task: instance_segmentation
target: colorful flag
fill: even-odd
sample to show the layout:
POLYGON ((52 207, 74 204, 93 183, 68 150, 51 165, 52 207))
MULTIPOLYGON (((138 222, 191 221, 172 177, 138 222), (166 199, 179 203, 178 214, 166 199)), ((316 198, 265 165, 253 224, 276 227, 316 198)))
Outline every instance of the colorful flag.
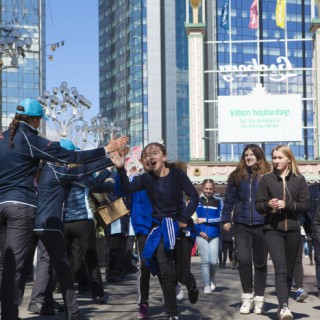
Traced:
POLYGON ((229 29, 229 0, 226 0, 226 1, 223 7, 221 17, 221 21, 220 26, 225 29, 229 29))
POLYGON ((276 13, 276 25, 279 27, 284 29, 285 28, 285 24, 286 4, 286 0, 278 0, 277 3, 276 10, 275 15, 276 13))
POLYGON ((248 27, 253 29, 257 29, 258 27, 259 20, 258 5, 258 0, 253 0, 253 2, 250 8, 250 22, 248 27))

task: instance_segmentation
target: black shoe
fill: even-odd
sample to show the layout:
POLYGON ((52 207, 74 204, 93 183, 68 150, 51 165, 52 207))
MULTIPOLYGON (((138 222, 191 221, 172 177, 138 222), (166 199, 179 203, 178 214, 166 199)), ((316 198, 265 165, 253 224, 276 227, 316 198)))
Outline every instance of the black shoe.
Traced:
POLYGON ((56 314, 62 312, 66 311, 65 310, 64 306, 63 306, 56 301, 54 299, 54 310, 56 314))
POLYGON ((68 315, 68 320, 89 320, 89 318, 88 318, 81 313, 79 312, 72 314, 69 316, 68 315))
POLYGON ((30 302, 27 309, 29 312, 41 315, 55 315, 55 311, 53 307, 50 307, 43 304, 34 302, 30 302))
POLYGON ((105 302, 102 297, 94 297, 95 304, 100 305, 106 304, 105 303, 105 302))
POLYGON ((191 304, 194 304, 198 302, 199 296, 199 292, 198 288, 194 288, 196 289, 190 290, 188 292, 188 297, 191 304))

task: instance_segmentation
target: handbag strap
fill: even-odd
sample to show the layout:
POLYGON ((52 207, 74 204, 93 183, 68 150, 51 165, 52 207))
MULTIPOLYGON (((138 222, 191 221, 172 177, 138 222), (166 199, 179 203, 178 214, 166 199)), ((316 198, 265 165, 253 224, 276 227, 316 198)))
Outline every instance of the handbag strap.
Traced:
POLYGON ((108 204, 111 205, 112 203, 108 197, 107 194, 103 193, 103 195, 105 199, 106 201, 107 199, 108 204))

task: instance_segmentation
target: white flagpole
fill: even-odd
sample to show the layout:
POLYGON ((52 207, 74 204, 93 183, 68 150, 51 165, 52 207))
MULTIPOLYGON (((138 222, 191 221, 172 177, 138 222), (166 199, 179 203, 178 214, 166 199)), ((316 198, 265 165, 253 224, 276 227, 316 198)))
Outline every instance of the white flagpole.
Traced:
MULTIPOLYGON (((285 57, 288 58, 288 43, 287 39, 288 41, 287 34, 287 23, 286 10, 287 12, 286 8, 287 4, 285 1, 285 8, 284 12, 285 22, 285 57)), ((288 88, 289 90, 288 82, 289 82, 287 77, 286 82, 286 91, 288 95, 288 88)))
MULTIPOLYGON (((231 31, 232 27, 231 22, 231 0, 227 0, 229 1, 229 12, 228 16, 229 28, 228 33, 229 31, 229 56, 230 68, 232 65, 232 42, 231 44, 232 38, 231 31)), ((233 78, 230 83, 230 94, 232 97, 233 93, 233 89, 232 91, 233 85, 232 87, 233 80, 233 78)))
MULTIPOLYGON (((258 20, 258 26, 257 33, 258 31, 257 38, 257 59, 259 66, 260 64, 260 15, 259 0, 257 2, 258 20)), ((261 79, 260 72, 259 73, 258 81, 259 85, 261 83, 261 79)))

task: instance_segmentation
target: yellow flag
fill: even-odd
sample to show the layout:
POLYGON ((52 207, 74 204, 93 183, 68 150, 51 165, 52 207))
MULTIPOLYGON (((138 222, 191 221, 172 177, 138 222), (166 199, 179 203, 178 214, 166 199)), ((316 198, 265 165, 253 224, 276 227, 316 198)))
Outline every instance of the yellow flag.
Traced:
POLYGON ((286 0, 277 0, 276 13, 276 25, 284 29, 285 27, 285 23, 286 5, 286 0))

